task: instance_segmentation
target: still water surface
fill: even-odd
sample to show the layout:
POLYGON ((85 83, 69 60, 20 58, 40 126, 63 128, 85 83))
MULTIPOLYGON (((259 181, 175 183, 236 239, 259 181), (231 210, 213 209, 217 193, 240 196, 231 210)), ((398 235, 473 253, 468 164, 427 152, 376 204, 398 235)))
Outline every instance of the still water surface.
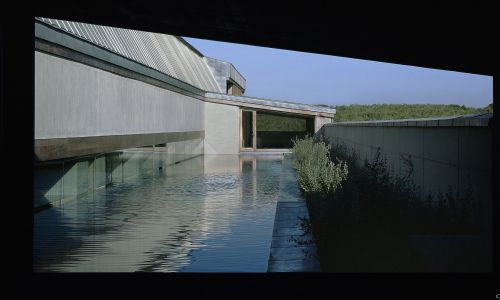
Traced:
POLYGON ((242 157, 235 155, 209 155, 194 158, 161 170, 155 170, 89 193, 55 207, 34 214, 34 271, 75 272, 131 272, 135 271, 158 272, 266 272, 269 255, 279 184, 282 156, 254 157, 242 157))

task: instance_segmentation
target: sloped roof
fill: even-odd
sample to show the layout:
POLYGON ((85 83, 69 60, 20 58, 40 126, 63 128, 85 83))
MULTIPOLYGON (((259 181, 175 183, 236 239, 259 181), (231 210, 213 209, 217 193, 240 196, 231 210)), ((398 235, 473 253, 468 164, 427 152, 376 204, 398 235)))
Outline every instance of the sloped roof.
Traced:
POLYGON ((226 100, 238 103, 242 106, 245 106, 245 104, 255 104, 259 105, 272 106, 272 107, 289 109, 307 111, 317 112, 334 115, 336 113, 336 109, 294 102, 262 98, 243 96, 238 96, 225 94, 215 93, 206 93, 206 97, 215 99, 226 100))
MULTIPOLYGON (((141 64, 202 90, 207 97, 226 101, 234 105, 242 106, 263 105, 285 110, 299 110, 334 115, 336 111, 335 109, 293 102, 244 96, 227 95, 218 83, 208 61, 215 59, 205 57, 196 49, 180 37, 169 35, 119 28, 46 18, 36 17, 36 20, 55 29, 102 48, 141 64)), ((245 89, 245 79, 229 62, 223 62, 230 66, 228 76, 237 82, 245 89)))
POLYGON ((135 61, 206 91, 215 92, 222 92, 219 87, 209 67, 204 59, 202 54, 187 43, 182 38, 170 35, 90 24, 68 21, 37 17, 36 19, 51 26, 125 57, 135 61))

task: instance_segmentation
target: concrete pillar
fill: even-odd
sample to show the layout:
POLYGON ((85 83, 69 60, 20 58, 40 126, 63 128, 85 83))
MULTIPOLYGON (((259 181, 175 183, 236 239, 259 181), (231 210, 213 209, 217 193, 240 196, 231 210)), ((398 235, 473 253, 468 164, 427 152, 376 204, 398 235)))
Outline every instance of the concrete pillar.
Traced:
POLYGON ((326 117, 315 116, 315 120, 314 133, 318 132, 322 127, 325 124, 332 123, 332 118, 326 117))

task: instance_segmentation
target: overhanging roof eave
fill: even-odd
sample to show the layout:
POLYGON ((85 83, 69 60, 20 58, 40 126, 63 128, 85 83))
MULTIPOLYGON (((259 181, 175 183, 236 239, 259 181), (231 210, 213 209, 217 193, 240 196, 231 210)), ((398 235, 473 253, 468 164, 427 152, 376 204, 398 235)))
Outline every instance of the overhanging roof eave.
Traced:
POLYGON ((263 103, 251 103, 245 102, 235 101, 228 99, 222 99, 211 97, 209 95, 205 95, 206 102, 209 102, 227 105, 237 106, 239 107, 253 109, 271 111, 279 113, 292 114, 306 116, 317 116, 330 118, 334 118, 336 113, 335 111, 331 112, 326 112, 310 110, 303 109, 289 108, 271 105, 263 103))

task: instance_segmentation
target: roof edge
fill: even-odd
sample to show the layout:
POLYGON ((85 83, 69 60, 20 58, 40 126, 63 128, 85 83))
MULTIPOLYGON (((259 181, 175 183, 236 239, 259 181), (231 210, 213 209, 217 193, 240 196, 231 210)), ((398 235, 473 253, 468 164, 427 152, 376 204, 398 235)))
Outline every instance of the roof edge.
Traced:
POLYGON ((172 35, 176 38, 189 48, 198 55, 202 58, 206 56, 202 53, 187 41, 182 37, 180 36, 172 35))

